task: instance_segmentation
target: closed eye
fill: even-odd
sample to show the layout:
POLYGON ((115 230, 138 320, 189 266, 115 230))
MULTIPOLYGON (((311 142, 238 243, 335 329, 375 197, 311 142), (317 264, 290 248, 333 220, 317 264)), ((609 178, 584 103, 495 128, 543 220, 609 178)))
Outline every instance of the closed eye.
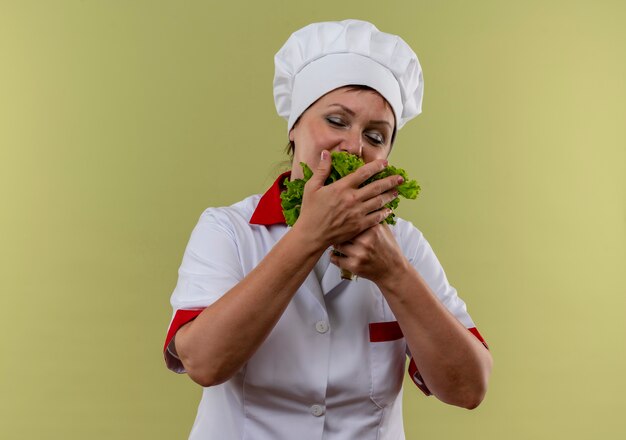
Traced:
POLYGON ((336 117, 327 117, 326 120, 332 125, 339 127, 345 127, 346 125, 344 121, 340 118, 336 117))
POLYGON ((379 133, 373 132, 375 133, 366 133, 365 135, 371 143, 378 145, 380 145, 384 144, 385 140, 383 136, 379 133))

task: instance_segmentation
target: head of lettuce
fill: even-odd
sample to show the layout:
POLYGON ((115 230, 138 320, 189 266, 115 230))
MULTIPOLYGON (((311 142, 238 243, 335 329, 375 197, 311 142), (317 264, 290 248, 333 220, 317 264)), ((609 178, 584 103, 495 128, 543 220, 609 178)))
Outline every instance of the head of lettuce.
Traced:
MULTIPOLYGON (((306 163, 301 162, 304 178, 285 181, 286 190, 281 193, 281 204, 286 222, 289 226, 293 226, 299 217, 304 189, 305 183, 312 177, 313 173, 306 163)), ((353 172, 364 164, 363 160, 357 156, 346 152, 332 152, 331 157, 332 164, 330 174, 324 185, 328 185, 353 172)), ((415 180, 409 180, 404 169, 399 168, 389 165, 384 169, 367 180, 360 186, 364 186, 374 181, 393 175, 403 176, 404 182, 397 187, 398 195, 408 199, 416 199, 420 191, 420 187, 415 180)), ((400 203, 399 198, 395 198, 384 207, 391 209, 391 214, 384 219, 382 223, 392 224, 396 224, 394 211, 400 203)))

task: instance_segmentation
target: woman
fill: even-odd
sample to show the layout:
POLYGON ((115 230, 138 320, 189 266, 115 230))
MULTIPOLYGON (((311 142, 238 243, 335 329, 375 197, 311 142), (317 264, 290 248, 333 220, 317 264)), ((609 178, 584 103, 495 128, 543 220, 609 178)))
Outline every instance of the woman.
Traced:
POLYGON ((411 223, 400 220, 393 228, 380 223, 389 213, 384 205, 397 196, 398 176, 392 176, 360 188, 360 184, 384 168, 396 133, 406 121, 420 113, 423 85, 420 65, 413 51, 398 37, 383 33, 367 22, 350 20, 312 24, 294 33, 276 55, 275 98, 278 113, 288 120, 288 136, 294 153, 290 178, 303 177, 299 162, 306 162, 315 173, 306 185, 300 217, 291 229, 284 224, 279 196, 286 173, 262 196, 255 195, 227 208, 210 208, 203 213, 186 249, 172 301, 174 313, 165 345, 166 362, 173 371, 185 372, 205 389, 190 439, 403 439, 401 392, 406 354, 411 358, 409 373, 419 389, 448 403, 467 408, 477 407, 485 393, 492 362, 485 344, 423 235, 411 223), (360 156, 367 163, 352 174, 328 186, 323 185, 329 173, 331 151, 346 151, 360 156), (358 277, 355 281, 341 280, 339 268, 349 270, 358 277), (342 256, 329 253, 334 247, 342 256))

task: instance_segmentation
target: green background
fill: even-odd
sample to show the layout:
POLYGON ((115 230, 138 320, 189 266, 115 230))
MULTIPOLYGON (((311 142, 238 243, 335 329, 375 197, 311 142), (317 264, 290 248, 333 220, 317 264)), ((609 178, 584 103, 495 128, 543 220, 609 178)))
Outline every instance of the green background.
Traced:
POLYGON ((206 1, 0 1, 0 360, 0 439, 183 439, 189 433, 201 390, 187 378, 167 371, 160 352, 171 313, 169 302, 186 242, 200 214, 206 207, 230 204, 250 194, 263 192, 285 165, 286 123, 276 115, 272 98, 273 56, 291 32, 310 22, 351 18, 371 20, 382 30, 401 35, 418 53, 425 73, 424 113, 401 130, 391 159, 420 181, 423 191, 418 201, 402 203, 399 213, 423 230, 492 349, 495 365, 487 399, 474 412, 447 406, 409 386, 405 388, 406 438, 545 439, 625 438, 626 336, 624 272, 626 265, 626 3, 622 1, 313 1, 214 2, 206 1))

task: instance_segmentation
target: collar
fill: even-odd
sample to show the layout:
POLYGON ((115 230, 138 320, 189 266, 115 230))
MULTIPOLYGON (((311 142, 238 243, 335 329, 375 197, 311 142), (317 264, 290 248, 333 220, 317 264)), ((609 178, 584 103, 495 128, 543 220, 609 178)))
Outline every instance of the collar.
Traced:
POLYGON ((249 222, 251 224, 265 225, 266 226, 277 224, 286 224, 282 210, 280 194, 285 188, 283 183, 285 179, 290 177, 290 170, 280 175, 269 189, 265 193, 261 198, 249 222))

